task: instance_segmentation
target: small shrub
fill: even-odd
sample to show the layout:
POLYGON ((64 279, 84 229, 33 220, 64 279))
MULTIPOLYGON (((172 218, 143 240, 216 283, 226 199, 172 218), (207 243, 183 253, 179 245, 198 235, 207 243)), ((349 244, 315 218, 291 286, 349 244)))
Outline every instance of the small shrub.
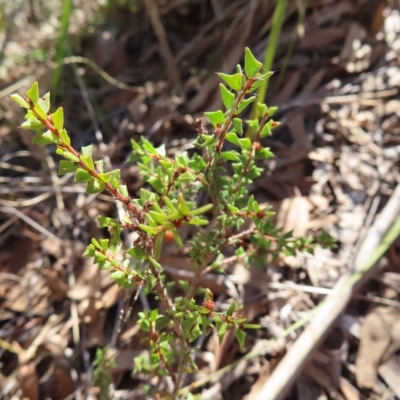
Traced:
MULTIPOLYGON (((203 333, 207 335, 215 329, 221 342, 228 331, 234 331, 240 346, 245 346, 246 330, 259 328, 240 315, 241 306, 234 301, 226 312, 218 312, 213 301, 213 294, 206 289, 202 305, 193 300, 197 284, 186 284, 186 296, 171 298, 164 280, 162 267, 159 262, 163 241, 175 240, 179 247, 184 248, 178 228, 187 224, 195 226, 196 230, 190 245, 189 255, 197 277, 212 270, 220 270, 231 261, 240 260, 244 265, 255 264, 264 266, 283 254, 290 255, 299 250, 312 252, 317 242, 307 238, 293 238, 290 233, 282 233, 271 220, 273 213, 268 207, 263 209, 248 191, 248 187, 263 171, 257 164, 257 160, 266 160, 274 155, 261 145, 261 140, 280 124, 272 119, 277 109, 257 102, 258 118, 244 121, 239 117, 255 99, 254 92, 273 72, 262 73, 262 64, 256 60, 250 50, 246 47, 244 71, 239 64, 235 73, 230 75, 220 73, 220 91, 225 110, 204 113, 213 127, 211 131, 206 130, 200 120, 196 121, 198 136, 194 143, 197 150, 191 157, 186 152, 172 159, 167 156, 164 146, 156 147, 142 136, 139 141, 131 140, 133 150, 128 160, 137 162, 143 178, 153 190, 141 189, 139 198, 132 199, 125 185, 120 182, 120 170, 106 171, 102 160, 92 160, 92 144, 78 151, 72 146, 69 135, 64 126, 63 108, 59 108, 51 114, 49 92, 40 98, 38 83, 34 83, 24 97, 15 94, 10 97, 28 112, 21 127, 37 132, 32 142, 39 145, 56 144, 56 153, 65 158, 60 162, 59 174, 74 173, 76 182, 85 184, 87 195, 107 191, 127 209, 123 221, 103 216, 98 217, 99 226, 109 228, 110 239, 93 238, 83 255, 93 257, 100 270, 109 270, 111 279, 125 289, 144 284, 148 290, 158 296, 165 310, 162 314, 156 309, 139 313, 140 328, 147 333, 151 357, 138 357, 135 361, 135 371, 171 378, 174 386, 171 398, 176 398, 184 372, 197 370, 192 358, 194 341, 203 333), (135 232, 137 237, 130 249, 122 249, 120 234, 124 229, 135 232), (246 220, 251 220, 254 227, 250 230, 241 230, 246 220), (122 264, 116 260, 115 254, 122 252, 126 255, 122 264), (251 133, 250 137, 243 137, 244 124, 251 133), (204 229, 211 219, 215 222, 211 229, 204 229), (209 204, 199 205, 200 198, 208 199, 209 204)), ((96 376, 101 377, 109 363, 97 362, 102 368, 96 376)))

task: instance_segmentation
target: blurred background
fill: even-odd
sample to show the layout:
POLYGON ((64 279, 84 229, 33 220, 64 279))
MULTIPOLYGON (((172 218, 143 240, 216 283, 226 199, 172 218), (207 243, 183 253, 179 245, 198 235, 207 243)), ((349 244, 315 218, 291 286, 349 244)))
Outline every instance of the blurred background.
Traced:
MULTIPOLYGON (((399 180, 400 140, 400 23, 399 2, 391 0, 0 0, 0 386, 2 399, 99 399, 93 374, 95 351, 110 343, 117 357, 112 376, 115 399, 142 399, 146 377, 132 373, 132 358, 147 351, 136 321, 144 301, 137 301, 129 318, 118 333, 119 314, 132 300, 114 285, 107 274, 99 273, 89 260, 80 257, 91 237, 103 235, 95 220, 98 214, 116 216, 115 202, 106 194, 85 196, 83 187, 73 184, 71 175, 57 177, 58 159, 53 149, 31 145, 34 133, 19 129, 24 113, 6 97, 15 92, 23 94, 37 78, 42 92, 51 91, 52 107, 64 107, 66 125, 75 148, 94 143, 96 155, 120 170, 133 197, 143 184, 135 164, 123 164, 131 148, 129 140, 143 135, 157 145, 165 144, 169 156, 191 149, 196 133, 194 120, 222 106, 216 72, 232 73, 237 63, 243 63, 243 48, 248 45, 267 70, 274 70, 265 99, 267 104, 280 107, 274 118, 283 124, 262 142, 277 155, 263 164, 264 172, 251 189, 260 202, 274 205, 279 226, 297 236, 329 232, 339 245, 335 250, 317 249, 314 256, 283 257, 265 271, 244 269, 236 265, 227 272, 238 289, 246 291, 245 316, 263 329, 249 334, 244 351, 232 339, 220 347, 214 337, 204 343, 195 359, 200 369, 186 384, 208 376, 209 380, 195 391, 205 399, 252 399, 300 333, 285 331, 324 299, 340 276, 349 270, 376 214, 385 206, 399 180), (259 341, 275 338, 269 349, 247 360, 239 372, 233 363, 256 346, 259 341), (231 365, 223 377, 213 378, 216 370, 231 365)), ((395 241, 379 264, 379 276, 369 280, 344 312, 341 319, 298 377, 287 398, 303 400, 324 399, 400 399, 399 323, 400 243, 395 241)), ((191 269, 174 249, 165 248, 162 262, 171 277, 180 269, 191 269)), ((222 304, 231 298, 231 292, 213 276, 202 284, 211 288, 222 304)))

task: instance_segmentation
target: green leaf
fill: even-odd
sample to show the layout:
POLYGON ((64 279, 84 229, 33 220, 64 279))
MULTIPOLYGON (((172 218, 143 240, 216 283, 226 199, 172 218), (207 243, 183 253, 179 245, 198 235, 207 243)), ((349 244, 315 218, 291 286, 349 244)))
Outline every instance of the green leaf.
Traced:
POLYGON ((258 166, 253 165, 248 173, 247 173, 246 177, 253 180, 254 179, 260 176, 263 171, 263 169, 256 167, 258 166))
POLYGON ((149 225, 140 224, 138 225, 140 229, 152 235, 156 235, 158 232, 157 228, 148 226, 149 225))
POLYGON ((276 72, 274 71, 270 71, 266 73, 261 75, 261 79, 264 80, 268 79, 276 72))
POLYGON ((64 123, 64 118, 63 109, 64 108, 60 107, 52 114, 51 113, 51 118, 55 128, 60 131, 63 127, 64 123))
POLYGON ((155 201, 155 197, 154 193, 150 192, 147 190, 143 188, 141 188, 140 191, 140 199, 143 203, 143 204, 149 201, 155 201))
POLYGON ((177 180, 175 181, 178 183, 183 183, 192 182, 196 180, 196 176, 191 173, 188 171, 186 171, 186 172, 179 176, 177 180))
POLYGON ((184 215, 187 216, 191 215, 191 212, 182 194, 180 192, 178 199, 178 211, 184 215))
POLYGON ((231 151, 229 151, 221 152, 221 155, 224 159, 232 161, 240 161, 240 157, 239 157, 237 152, 233 150, 231 151))
POLYGON ((260 133, 260 138, 265 138, 263 137, 270 136, 272 133, 271 126, 273 121, 271 120, 264 125, 260 133))
POLYGON ((215 135, 208 135, 202 134, 201 137, 204 141, 204 143, 202 143, 201 147, 206 147, 212 144, 214 144, 218 141, 218 137, 215 135))
POLYGON ((111 182, 110 181, 110 177, 109 173, 99 173, 99 178, 102 182, 107 183, 111 182))
POLYGON ((190 214, 192 216, 199 215, 207 212, 213 208, 213 204, 208 204, 191 211, 190 214))
POLYGON ((149 226, 152 227, 157 227, 158 224, 156 222, 149 213, 146 213, 146 218, 149 226))
POLYGON ((46 116, 50 109, 50 92, 48 92, 41 98, 39 98, 38 103, 38 104, 45 114, 46 114, 46 116))
POLYGON ((157 320, 158 316, 158 309, 154 309, 150 311, 149 315, 149 319, 151 322, 155 322, 157 320))
POLYGON ((93 178, 91 174, 87 171, 81 168, 78 168, 75 175, 75 181, 78 182, 88 182, 93 178))
POLYGON ((29 117, 21 126, 21 128, 26 129, 38 131, 36 130, 43 130, 44 128, 43 124, 36 118, 34 117, 29 117))
MULTIPOLYGON (((96 167, 96 170, 100 173, 104 173, 104 161, 102 160, 98 160, 94 162, 96 167)), ((111 179, 111 174, 109 174, 110 176, 111 179)))
POLYGON ((251 131, 254 133, 258 132, 259 126, 259 121, 258 119, 254 119, 252 120, 247 120, 247 123, 251 131))
POLYGON ((176 214, 174 213, 178 213, 178 211, 175 207, 171 201, 167 196, 163 196, 162 198, 164 202, 167 206, 171 212, 171 213, 176 214))
POLYGON ((269 148, 263 148, 256 152, 255 157, 255 158, 260 160, 265 159, 272 158, 274 155, 270 150, 269 148))
POLYGON ((117 284, 117 285, 121 287, 124 286, 125 282, 126 282, 127 278, 124 272, 120 271, 115 271, 110 274, 110 278, 114 280, 117 284))
POLYGON ((58 144, 58 145, 62 143, 61 141, 52 131, 48 130, 42 134, 42 138, 48 140, 52 143, 58 144))
POLYGON ((204 297, 204 301, 209 300, 213 300, 213 294, 209 288, 206 288, 205 290, 204 297))
POLYGON ((168 316, 160 316, 156 321, 155 327, 156 331, 159 331, 166 327, 170 324, 171 324, 171 318, 168 316))
POLYGON ((106 184, 96 179, 92 179, 88 184, 86 190, 86 194, 95 194, 101 192, 105 189, 106 184))
POLYGON ((174 236, 175 241, 178 245, 180 249, 183 249, 184 247, 183 243, 180 237, 179 233, 176 228, 172 227, 171 226, 171 230, 174 236))
POLYGON ((114 227, 121 226, 120 222, 115 219, 109 217, 105 217, 100 215, 97 217, 100 227, 114 227))
POLYGON ((267 113, 268 109, 267 110, 267 105, 263 103, 257 102, 257 107, 259 115, 262 117, 267 113))
POLYGON ((226 122, 226 119, 223 112, 220 110, 212 112, 206 112, 203 114, 207 116, 214 127, 215 128, 222 125, 226 122))
POLYGON ((198 218, 192 218, 189 222, 190 225, 208 225, 209 223, 210 222, 206 219, 198 218))
POLYGON ((254 96, 247 98, 242 101, 238 108, 238 113, 240 113, 245 110, 247 106, 253 102, 256 98, 256 96, 254 96))
POLYGON ((164 213, 163 212, 161 213, 151 210, 150 209, 149 214, 157 223, 164 225, 167 225, 169 220, 168 216, 164 213))
POLYGON ((244 347, 245 342, 246 334, 243 330, 239 329, 238 328, 235 332, 235 335, 241 349, 245 348, 244 347))
POLYGON ((221 93, 221 97, 224 105, 226 108, 226 109, 230 109, 234 102, 235 97, 234 93, 230 92, 221 82, 219 85, 221 93))
POLYGON ((148 256, 148 259, 155 268, 160 269, 162 268, 160 264, 151 256, 148 256))
POLYGON ((66 146, 70 146, 70 138, 66 130, 64 129, 62 129, 58 132, 60 133, 60 137, 62 141, 66 146))
POLYGON ((237 133, 232 132, 228 132, 226 135, 226 140, 240 147, 241 148, 243 147, 239 139, 236 134, 237 133))
POLYGON ((99 242, 94 238, 92 238, 91 241, 93 245, 96 249, 100 249, 101 248, 99 242))
POLYGON ((229 325, 226 323, 221 323, 217 329, 219 339, 219 343, 222 344, 222 342, 227 331, 228 331, 229 325))
POLYGON ((131 143, 132 149, 136 150, 137 151, 141 151, 141 146, 133 139, 131 139, 131 143))
POLYGON ((80 162, 79 161, 79 158, 73 154, 70 153, 66 150, 60 147, 57 147, 56 152, 58 154, 76 163, 80 162))
POLYGON ((171 161, 167 160, 159 160, 159 162, 162 167, 166 173, 170 172, 173 166, 173 163, 171 161))
POLYGON ((106 252, 108 250, 109 246, 109 239, 100 239, 100 245, 103 252, 106 252))
POLYGON ((76 164, 70 161, 66 160, 61 160, 59 166, 59 175, 64 175, 64 174, 77 171, 77 167, 78 168, 76 164))
POLYGON ((262 79, 258 79, 258 80, 254 82, 251 86, 251 87, 248 92, 249 93, 251 93, 258 89, 263 84, 263 80, 262 79))
POLYGON ((47 116, 43 109, 40 107, 39 103, 36 103, 34 106, 34 112, 44 120, 48 119, 47 118, 47 116))
POLYGON ((228 84, 229 87, 234 90, 238 91, 241 89, 242 85, 242 79, 243 75, 240 73, 229 75, 222 73, 218 73, 217 75, 228 84))
POLYGON ((158 154, 157 151, 153 145, 146 139, 143 136, 141 137, 142 147, 145 151, 146 150, 151 154, 158 154))
POLYGON ((144 259, 145 258, 145 254, 144 250, 139 247, 133 247, 135 248, 130 248, 127 252, 130 256, 139 261, 144 259))
POLYGON ((38 83, 36 80, 33 85, 30 87, 26 93, 27 96, 33 103, 37 103, 39 99, 39 88, 38 83))
POLYGON ((243 327, 247 329, 261 329, 261 325, 255 324, 245 324, 247 323, 243 324, 243 327))
POLYGON ((9 97, 20 106, 26 109, 29 109, 30 107, 29 103, 24 100, 19 94, 14 94, 9 97))
POLYGON ((119 186, 119 190, 122 195, 126 197, 129 197, 129 193, 126 185, 122 184, 120 185, 119 186))
POLYGON ((147 182, 160 194, 162 194, 164 191, 166 186, 165 185, 160 179, 159 177, 152 177, 147 180, 147 182))
POLYGON ((232 316, 233 313, 236 309, 237 305, 236 301, 233 301, 229 307, 226 313, 227 316, 232 316))
MULTIPOLYGON (((214 327, 213 325, 205 315, 202 315, 201 318, 202 323, 204 330, 205 335, 208 335, 210 332, 214 327)), ((198 311, 202 314, 209 314, 209 310, 205 309, 204 310, 200 310, 198 311)))
MULTIPOLYGON (((81 152, 83 156, 90 157, 92 156, 93 146, 93 144, 86 146, 81 148, 81 152)), ((92 167, 91 169, 93 169, 92 167)))
POLYGON ((242 119, 238 118, 234 118, 232 121, 232 122, 235 132, 241 135, 243 134, 243 126, 242 119))
POLYGON ((278 107, 276 106, 272 106, 274 107, 270 107, 268 110, 268 116, 271 117, 275 114, 278 109, 278 107))
POLYGON ((250 150, 251 146, 251 140, 248 138, 243 138, 239 139, 239 140, 241 144, 240 148, 241 147, 247 150, 250 150))
POLYGON ((83 254, 84 257, 94 257, 95 253, 95 250, 93 245, 91 244, 87 246, 84 253, 83 254))
POLYGON ((32 144, 39 145, 44 145, 53 144, 54 142, 52 139, 46 138, 43 137, 43 133, 41 132, 37 132, 35 136, 32 140, 32 144))
MULTIPOLYGON (((120 169, 117 169, 110 171, 110 180, 112 184, 115 188, 119 187, 120 174, 120 169)), ((99 161, 101 161, 100 159, 99 161)))
POLYGON ((156 259, 159 259, 161 255, 163 241, 164 235, 164 233, 162 232, 158 234, 156 238, 154 248, 154 252, 156 259))
POLYGON ((253 78, 256 74, 262 68, 263 64, 256 59, 249 48, 247 46, 245 49, 245 63, 244 61, 245 68, 245 72, 248 78, 253 78))
POLYGON ((80 158, 83 163, 89 168, 87 169, 94 170, 94 164, 92 159, 90 155, 82 155, 80 158))

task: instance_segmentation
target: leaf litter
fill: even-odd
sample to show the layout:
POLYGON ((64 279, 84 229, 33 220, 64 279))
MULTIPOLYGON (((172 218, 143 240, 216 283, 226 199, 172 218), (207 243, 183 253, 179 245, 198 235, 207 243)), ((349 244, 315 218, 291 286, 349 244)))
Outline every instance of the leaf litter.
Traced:
MULTIPOLYGON (((262 203, 274 205, 279 226, 298 235, 313 234, 326 230, 339 244, 336 250, 317 249, 314 255, 283 256, 263 269, 244 269, 239 260, 227 266, 224 274, 206 273, 197 283, 215 292, 217 307, 225 308, 233 297, 242 302, 247 319, 262 324, 262 330, 248 335, 244 352, 228 337, 221 347, 213 337, 202 343, 195 356, 200 371, 189 377, 186 384, 208 377, 207 385, 198 389, 205 398, 252 399, 302 330, 285 331, 310 312, 329 292, 341 275, 351 268, 360 245, 374 219, 391 196, 399 179, 400 133, 399 71, 400 49, 400 13, 393 1, 318 1, 300 2, 305 16, 301 22, 298 5, 289 3, 274 63, 278 73, 271 81, 266 103, 279 106, 277 119, 283 123, 263 144, 271 147, 276 156, 263 164, 265 172, 250 190, 262 203), (217 375, 221 366, 231 366, 223 376, 217 375), (254 357, 234 363, 254 350, 254 357)), ((124 293, 111 284, 109 278, 80 256, 89 238, 101 234, 93 218, 98 214, 115 216, 115 207, 108 195, 85 197, 68 179, 52 180, 53 165, 16 130, 20 116, 5 98, 6 90, 1 95, 0 162, 0 386, 4 400, 21 397, 63 399, 69 396, 98 396, 90 380, 94 350, 116 338, 115 347, 117 366, 114 375, 114 393, 117 398, 142 398, 143 377, 132 374, 132 357, 146 351, 135 315, 146 305, 146 298, 131 305, 124 293), (120 321, 119 310, 133 308, 128 319, 120 321), (42 225, 40 233, 32 221, 42 225)), ((134 166, 122 166, 129 150, 129 138, 144 135, 159 145, 163 142, 169 155, 191 150, 195 134, 194 119, 220 107, 216 71, 231 73, 247 45, 262 60, 271 27, 275 2, 228 0, 159 1, 159 24, 163 25, 174 62, 167 70, 161 46, 145 8, 139 1, 135 10, 115 1, 101 11, 95 2, 76 2, 70 25, 71 55, 87 56, 114 79, 144 91, 124 91, 86 64, 76 64, 77 72, 85 80, 82 89, 68 65, 64 66, 60 89, 69 127, 77 146, 95 142, 98 157, 109 156, 114 167, 120 167, 132 194, 143 185, 134 166), (96 127, 81 110, 87 93, 95 107, 96 127), (185 100, 177 92, 176 75, 182 83, 185 100), (103 145, 98 140, 97 130, 101 130, 103 145)), ((400 397, 400 390, 396 372, 400 370, 398 329, 399 323, 399 242, 395 242, 380 263, 379 275, 371 278, 354 298, 296 380, 287 398, 306 399, 324 398, 371 399, 400 397)), ((5 2, 4 10, 15 16, 0 33, 3 43, 0 70, 4 88, 39 78, 43 87, 50 87, 52 67, 48 61, 54 54, 60 9, 42 10, 5 2)), ((193 266, 172 244, 164 247, 161 262, 167 274, 177 281, 194 279, 193 266)), ((182 238, 190 240, 192 232, 183 231, 182 238)))

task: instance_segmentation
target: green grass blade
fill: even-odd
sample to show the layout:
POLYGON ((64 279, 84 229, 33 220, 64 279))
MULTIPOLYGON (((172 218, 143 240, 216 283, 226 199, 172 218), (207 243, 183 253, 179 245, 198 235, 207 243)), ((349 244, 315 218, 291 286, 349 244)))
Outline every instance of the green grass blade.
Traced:
MULTIPOLYGON (((288 3, 288 0, 277 0, 274 12, 272 24, 271 31, 264 59, 263 64, 265 71, 270 71, 272 67, 282 28, 285 16, 288 3)), ((266 93, 268 88, 268 80, 265 80, 259 88, 257 94, 257 98, 253 105, 250 119, 254 119, 258 117, 257 102, 263 103, 265 98, 266 93)), ((248 129, 246 136, 250 136, 250 132, 248 129)))
POLYGON ((306 12, 308 5, 308 0, 297 0, 298 20, 296 28, 294 32, 284 59, 281 67, 275 88, 279 88, 284 80, 287 68, 294 49, 296 43, 298 39, 304 37, 304 23, 306 12))
POLYGON ((57 87, 60 79, 63 62, 62 61, 65 55, 66 47, 68 36, 69 24, 73 6, 73 0, 63 0, 63 4, 61 22, 60 32, 56 52, 56 62, 59 66, 53 72, 51 88, 51 92, 54 93, 52 99, 55 100, 56 92, 57 87))

